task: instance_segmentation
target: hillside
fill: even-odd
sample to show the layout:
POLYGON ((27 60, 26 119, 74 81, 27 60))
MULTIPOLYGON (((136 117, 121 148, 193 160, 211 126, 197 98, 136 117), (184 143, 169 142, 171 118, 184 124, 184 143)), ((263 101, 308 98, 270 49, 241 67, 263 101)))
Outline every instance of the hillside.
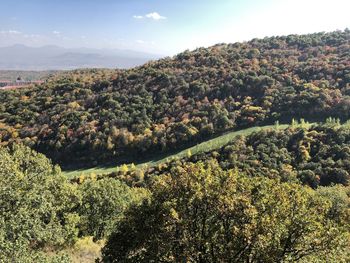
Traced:
MULTIPOLYGON (((190 151, 185 154, 170 157, 152 166, 142 166, 132 169, 120 169, 108 175, 124 180, 133 185, 142 185, 151 181, 157 176, 167 174, 178 167, 183 167, 190 163, 217 161, 222 169, 234 169, 250 177, 260 176, 287 182, 300 182, 315 188, 322 186, 330 186, 335 184, 350 185, 350 122, 341 125, 336 121, 331 119, 323 124, 295 124, 288 127, 284 126, 267 127, 238 133, 222 146, 208 147, 208 150, 190 151)), ((90 177, 85 174, 86 179, 90 177)))
POLYGON ((172 58, 166 58, 131 69, 106 72, 95 70, 90 73, 75 71, 53 80, 41 87, 28 90, 0 91, 0 139, 3 144, 21 141, 65 166, 79 165, 94 165, 105 162, 120 163, 145 158, 150 155, 184 148, 230 130, 273 123, 278 119, 281 123, 290 122, 292 118, 303 118, 309 121, 325 120, 327 116, 339 117, 344 120, 349 118, 350 96, 350 30, 327 33, 318 33, 306 35, 295 35, 257 39, 242 43, 226 44, 184 52, 172 58))
POLYGON ((15 81, 18 77, 22 77, 20 78, 25 81, 29 81, 44 80, 54 74, 58 74, 58 71, 26 71, 6 70, 0 70, 0 80, 15 81))
POLYGON ((340 125, 339 120, 330 118, 324 123, 318 124, 293 121, 292 125, 274 125, 250 128, 226 134, 176 153, 168 155, 135 165, 133 164, 110 167, 100 167, 64 172, 65 176, 76 182, 80 183, 91 178, 115 178, 121 180, 133 186, 146 186, 158 176, 168 174, 179 167, 184 167, 190 163, 209 162, 215 160, 224 170, 233 169, 250 177, 260 176, 283 181, 303 183, 314 188, 321 186, 329 186, 335 184, 350 185, 350 176, 349 172, 350 166, 350 121, 340 125))
POLYGON ((203 142, 191 147, 172 153, 159 155, 152 158, 143 160, 139 163, 132 163, 114 166, 113 165, 107 166, 98 166, 90 168, 73 170, 63 171, 63 174, 69 178, 75 179, 79 176, 85 177, 89 177, 95 175, 101 176, 102 175, 108 175, 120 172, 127 167, 128 170, 133 170, 131 167, 135 165, 135 169, 148 170, 148 168, 153 168, 157 165, 161 166, 173 160, 177 160, 182 159, 191 155, 195 155, 216 150, 224 146, 229 143, 233 140, 238 136, 251 134, 251 133, 263 130, 276 128, 281 129, 288 127, 288 125, 278 125, 278 127, 275 125, 267 125, 269 126, 253 127, 236 131, 228 132, 222 135, 212 139, 203 142))

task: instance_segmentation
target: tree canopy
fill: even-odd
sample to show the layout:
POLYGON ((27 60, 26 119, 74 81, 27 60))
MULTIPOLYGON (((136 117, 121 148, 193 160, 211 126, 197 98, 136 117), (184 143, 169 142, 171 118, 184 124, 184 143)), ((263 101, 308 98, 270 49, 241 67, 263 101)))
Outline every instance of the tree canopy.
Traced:
POLYGON ((306 35, 293 35, 252 40, 244 43, 224 44, 184 52, 172 58, 166 58, 129 70, 79 70, 68 72, 52 77, 41 86, 25 90, 0 91, 0 140, 3 144, 19 141, 47 155, 56 162, 66 166, 79 164, 84 165, 102 162, 123 162, 145 157, 151 153, 158 153, 184 147, 231 129, 236 129, 275 121, 288 122, 293 118, 312 120, 324 119, 328 116, 349 119, 350 91, 349 47, 350 30, 325 33, 318 33, 306 35))
POLYGON ((7 262, 28 262, 37 256, 33 253, 45 247, 57 247, 74 243, 78 233, 77 224, 79 220, 79 216, 76 210, 80 197, 75 186, 69 183, 67 179, 60 174, 60 168, 51 164, 51 163, 44 155, 36 153, 27 147, 16 145, 12 149, 0 147, 0 250, 0 261, 7 262))
POLYGON ((14 145, 10 148, 6 147, 0 147, 0 262, 28 263, 35 262, 52 263, 70 262, 67 255, 58 252, 73 245, 80 237, 93 236, 96 240, 106 238, 110 233, 115 223, 121 218, 123 213, 129 205, 138 203, 149 195, 146 189, 132 189, 125 184, 114 179, 105 179, 97 181, 91 180, 86 181, 80 185, 74 184, 62 175, 58 166, 53 166, 50 160, 43 155, 38 153, 23 145, 14 145), (52 256, 47 252, 52 251, 52 256))
MULTIPOLYGON (((333 260, 344 260, 348 251, 348 218, 340 224, 332 219, 332 203, 326 197, 326 192, 320 194, 306 187, 291 183, 282 183, 277 180, 262 178, 249 178, 240 175, 234 170, 223 171, 215 161, 206 164, 200 163, 174 168, 171 173, 160 177, 151 187, 153 195, 151 199, 144 201, 142 205, 131 208, 125 215, 124 220, 119 222, 115 231, 110 237, 103 251, 103 262, 298 262, 317 262, 322 259, 333 260)), ((341 208, 340 213, 344 215, 349 212, 348 208, 341 208)))

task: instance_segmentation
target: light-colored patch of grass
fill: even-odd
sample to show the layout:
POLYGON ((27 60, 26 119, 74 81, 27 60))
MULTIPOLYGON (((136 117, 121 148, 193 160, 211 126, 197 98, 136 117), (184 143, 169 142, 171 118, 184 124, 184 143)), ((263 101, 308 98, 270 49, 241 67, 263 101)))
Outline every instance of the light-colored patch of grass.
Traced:
MULTIPOLYGON (((236 131, 229 132, 217 137, 198 144, 192 147, 183 150, 177 153, 173 154, 164 155, 159 158, 137 164, 135 168, 145 168, 154 166, 163 163, 167 162, 173 159, 180 159, 185 157, 189 155, 194 155, 198 153, 206 152, 218 149, 223 146, 227 144, 231 141, 236 137, 240 135, 246 136, 255 132, 263 130, 274 129, 285 129, 291 125, 285 124, 276 124, 274 125, 269 125, 265 126, 253 127, 236 131)), ((91 168, 87 169, 83 169, 71 171, 64 171, 63 173, 69 178, 73 178, 82 175, 90 175, 92 174, 101 175, 119 171, 122 166, 108 167, 98 166, 91 168)), ((309 127, 314 124, 308 122, 301 124, 297 124, 298 127, 310 128, 309 127)), ((134 164, 130 164, 126 165, 130 168, 135 165, 134 164)))
POLYGON ((63 171, 63 174, 69 178, 73 178, 82 175, 86 175, 97 174, 95 175, 107 174, 118 171, 119 170, 119 166, 110 167, 96 166, 96 167, 85 169, 81 169, 70 171, 63 171))
MULTIPOLYGON (((268 125, 270 126, 254 127, 245 129, 237 131, 229 132, 220 136, 198 144, 192 147, 183 150, 175 154, 167 156, 159 160, 155 161, 151 161, 144 163, 138 164, 137 167, 141 168, 145 166, 152 166, 160 164, 168 161, 172 159, 180 159, 185 157, 189 155, 193 155, 204 152, 208 152, 219 148, 227 144, 231 141, 236 137, 242 135, 246 136, 254 132, 257 132, 264 129, 271 129, 277 127, 274 125, 268 125)), ((288 128, 288 125, 279 125, 278 129, 288 128)))
POLYGON ((81 239, 80 239, 75 243, 73 247, 66 250, 66 254, 71 258, 72 263, 94 263, 96 259, 100 257, 101 255, 101 249, 104 245, 104 241, 93 242, 92 237, 85 237, 81 239))

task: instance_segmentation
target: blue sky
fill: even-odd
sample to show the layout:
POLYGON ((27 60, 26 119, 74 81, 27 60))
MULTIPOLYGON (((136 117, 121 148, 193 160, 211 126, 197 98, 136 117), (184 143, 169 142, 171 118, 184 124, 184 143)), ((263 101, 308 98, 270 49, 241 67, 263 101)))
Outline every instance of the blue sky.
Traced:
POLYGON ((350 0, 225 0, 77 0, 0 0, 0 46, 6 46, 19 43, 31 46, 56 45, 67 47, 112 48, 130 49, 168 55, 202 46, 209 46, 217 43, 242 41, 257 37, 326 31, 350 28, 350 0))

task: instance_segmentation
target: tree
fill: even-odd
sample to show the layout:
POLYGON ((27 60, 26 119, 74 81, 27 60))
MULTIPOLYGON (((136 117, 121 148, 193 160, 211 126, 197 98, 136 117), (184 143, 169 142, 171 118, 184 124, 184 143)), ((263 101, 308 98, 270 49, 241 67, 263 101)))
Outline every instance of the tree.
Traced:
POLYGON ((75 211, 80 199, 79 195, 74 185, 69 184, 66 178, 61 175, 59 167, 53 166, 49 160, 43 155, 37 153, 26 147, 20 145, 16 145, 11 148, 0 148, 0 262, 24 262, 36 254, 43 248, 49 247, 53 248, 62 246, 73 243, 77 237, 78 230, 77 225, 79 217, 75 211))
POLYGON ((131 205, 135 203, 140 202, 142 198, 146 197, 148 192, 142 189, 132 189, 125 184, 115 179, 110 178, 106 178, 97 181, 91 180, 86 181, 79 187, 82 194, 82 202, 78 212, 81 216, 80 227, 81 235, 89 236, 93 236, 96 241, 109 235, 115 224, 122 216, 124 211, 131 205))
POLYGON ((102 262, 294 262, 302 260, 311 260, 316 257, 328 256, 335 252, 346 250, 346 232, 340 227, 336 227, 327 217, 331 206, 329 202, 309 188, 292 183, 283 183, 262 177, 250 178, 237 174, 234 170, 223 171, 216 162, 191 164, 173 169, 169 175, 162 176, 152 185, 153 195, 150 200, 145 200, 141 205, 128 210, 111 235, 102 252, 102 262))

